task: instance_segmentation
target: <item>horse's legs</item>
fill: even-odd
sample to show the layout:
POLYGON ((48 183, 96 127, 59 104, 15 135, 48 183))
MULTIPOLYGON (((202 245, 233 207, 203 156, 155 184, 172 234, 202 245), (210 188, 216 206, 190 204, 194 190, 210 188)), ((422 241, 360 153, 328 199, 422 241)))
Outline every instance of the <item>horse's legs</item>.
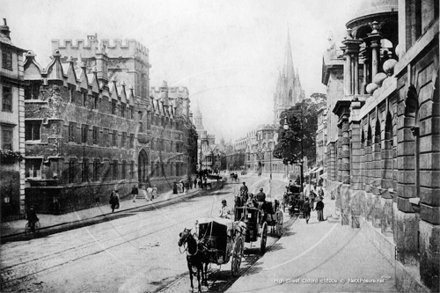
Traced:
POLYGON ((201 262, 197 267, 197 272, 198 288, 198 292, 200 293, 202 292, 201 289, 200 275, 200 271, 202 271, 202 280, 203 278, 203 265, 201 262))
POLYGON ((208 280, 207 282, 208 276, 207 270, 208 268, 208 262, 206 262, 204 268, 204 283, 207 287, 208 285, 208 280))
POLYGON ((192 293, 194 289, 193 282, 193 274, 191 264, 188 260, 187 263, 190 277, 190 284, 191 288, 190 289, 192 293))

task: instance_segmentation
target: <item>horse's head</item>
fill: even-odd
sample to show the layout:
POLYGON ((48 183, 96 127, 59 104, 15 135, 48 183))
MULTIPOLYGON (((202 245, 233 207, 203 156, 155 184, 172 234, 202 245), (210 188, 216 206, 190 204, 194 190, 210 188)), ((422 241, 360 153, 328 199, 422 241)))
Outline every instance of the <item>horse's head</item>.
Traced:
POLYGON ((188 241, 188 239, 191 235, 191 229, 189 229, 185 228, 183 232, 179 233, 179 239, 178 244, 179 248, 181 246, 188 241))

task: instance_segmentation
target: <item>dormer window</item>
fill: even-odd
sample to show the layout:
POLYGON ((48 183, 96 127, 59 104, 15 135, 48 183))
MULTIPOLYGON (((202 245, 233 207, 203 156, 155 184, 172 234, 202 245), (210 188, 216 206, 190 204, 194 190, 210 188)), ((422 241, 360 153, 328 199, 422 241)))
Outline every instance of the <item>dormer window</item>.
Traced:
POLYGON ((112 103, 111 113, 115 115, 116 113, 116 101, 113 100, 112 103))
POLYGON ((75 87, 71 85, 70 84, 68 88, 69 94, 69 102, 74 103, 75 101, 75 87))
POLYGON ((121 117, 125 118, 126 105, 123 103, 121 105, 121 117))
POLYGON ((83 91, 82 94, 82 106, 86 107, 87 105, 87 97, 88 95, 86 91, 83 91))

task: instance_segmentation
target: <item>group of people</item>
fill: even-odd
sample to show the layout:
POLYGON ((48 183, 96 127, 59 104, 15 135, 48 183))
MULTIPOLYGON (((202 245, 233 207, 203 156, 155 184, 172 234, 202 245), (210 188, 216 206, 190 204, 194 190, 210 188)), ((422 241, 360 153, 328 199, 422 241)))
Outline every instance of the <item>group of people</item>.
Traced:
POLYGON ((318 221, 324 221, 324 214, 323 216, 324 204, 323 200, 324 196, 324 191, 320 185, 317 191, 311 189, 306 191, 307 196, 304 195, 304 192, 299 192, 299 195, 293 198, 290 197, 294 191, 293 192, 294 186, 292 179, 286 187, 286 191, 284 195, 284 205, 286 205, 290 202, 292 204, 297 206, 305 219, 307 224, 309 222, 311 211, 317 211, 317 217, 318 221))
MULTIPOLYGON (((244 181, 243 184, 240 188, 240 195, 235 198, 235 207, 239 207, 243 206, 257 208, 262 208, 266 202, 266 195, 261 187, 259 191, 255 196, 251 193, 249 193, 249 190, 244 181)), ((219 216, 222 218, 227 218, 229 219, 232 213, 227 204, 227 200, 222 200, 222 207, 219 212, 219 216)))
MULTIPOLYGON (((150 201, 158 197, 157 188, 157 187, 153 185, 153 186, 149 185, 146 189, 144 184, 139 186, 135 185, 134 185, 131 191, 131 196, 134 203, 138 197, 138 195, 148 201, 150 201)), ((118 189, 115 188, 111 193, 109 201, 110 206, 111 206, 112 213, 113 213, 115 209, 119 209, 120 203, 120 197, 118 189)))

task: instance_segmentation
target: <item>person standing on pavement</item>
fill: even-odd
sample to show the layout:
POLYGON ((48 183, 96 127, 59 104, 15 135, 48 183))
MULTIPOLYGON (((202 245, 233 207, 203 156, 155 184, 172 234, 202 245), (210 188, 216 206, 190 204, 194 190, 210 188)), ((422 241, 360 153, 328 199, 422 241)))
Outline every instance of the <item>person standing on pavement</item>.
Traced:
POLYGON ((317 205, 316 203, 316 208, 318 221, 324 221, 323 211, 324 207, 324 204, 322 200, 318 200, 317 205))
POLYGON ((314 210, 314 203, 317 196, 316 195, 314 191, 312 189, 310 192, 310 206, 311 210, 314 210))
POLYGON ((134 203, 136 200, 136 198, 138 194, 138 187, 135 185, 134 185, 131 192, 133 200, 134 203))
POLYGON ((27 224, 31 231, 31 232, 35 232, 35 225, 39 220, 34 209, 34 205, 33 207, 32 205, 26 214, 26 217, 28 221, 28 224, 27 224))
POLYGON ((156 185, 153 185, 151 193, 152 195, 152 199, 154 199, 158 197, 157 190, 157 189, 156 185))
POLYGON ((151 201, 151 200, 153 196, 152 193, 153 195, 153 189, 150 184, 146 190, 145 195, 146 202, 147 201, 151 201))
POLYGON ((113 213, 115 209, 119 209, 119 197, 118 190, 116 189, 114 190, 113 190, 110 197, 110 201, 109 202, 111 206, 112 212, 113 213))
POLYGON ((248 187, 247 187, 245 182, 243 182, 243 186, 240 187, 240 195, 243 196, 243 195, 248 193, 248 187))
POLYGON ((311 208, 311 207, 309 203, 309 198, 306 197, 305 201, 303 205, 303 215, 306 220, 307 225, 310 218, 311 208))

